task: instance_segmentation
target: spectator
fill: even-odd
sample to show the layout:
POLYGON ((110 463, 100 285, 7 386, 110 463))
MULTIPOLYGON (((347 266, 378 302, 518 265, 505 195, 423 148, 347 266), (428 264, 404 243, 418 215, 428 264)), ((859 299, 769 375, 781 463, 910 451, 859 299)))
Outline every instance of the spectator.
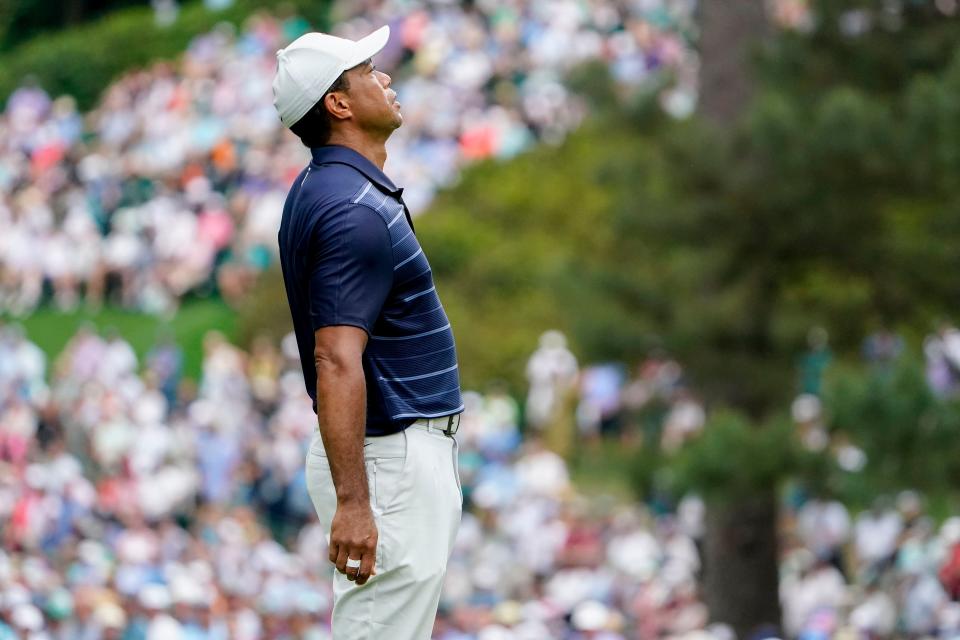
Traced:
POLYGON ((561 408, 566 395, 572 388, 578 373, 577 360, 567 347, 566 339, 559 331, 548 331, 541 336, 539 347, 530 358, 527 365, 527 378, 530 384, 530 389, 526 406, 526 418, 535 429, 544 429, 556 415, 561 408))
POLYGON ((872 508, 858 517, 854 529, 854 543, 857 557, 863 568, 869 574, 877 574, 893 561, 901 533, 903 529, 903 522, 900 514, 885 507, 879 499, 872 508))
POLYGON ((824 373, 832 361, 832 354, 829 348, 829 335, 826 330, 821 327, 816 327, 810 330, 808 337, 809 351, 802 357, 799 368, 801 393, 820 397, 823 378, 824 373))
POLYGON ((882 328, 867 337, 863 345, 863 351, 864 359, 873 367, 881 371, 886 370, 899 359, 905 348, 903 338, 889 329, 882 328))
POLYGON ((924 351, 926 358, 926 371, 928 383, 933 391, 939 395, 943 396, 955 394, 960 386, 960 330, 947 323, 942 323, 935 334, 928 336, 924 342, 924 351))
POLYGON ((842 576, 846 575, 842 555, 844 545, 848 542, 851 531, 851 524, 848 511, 838 500, 813 500, 806 502, 800 509, 797 516, 797 530, 807 549, 811 551, 818 562, 827 562, 838 570, 842 576))

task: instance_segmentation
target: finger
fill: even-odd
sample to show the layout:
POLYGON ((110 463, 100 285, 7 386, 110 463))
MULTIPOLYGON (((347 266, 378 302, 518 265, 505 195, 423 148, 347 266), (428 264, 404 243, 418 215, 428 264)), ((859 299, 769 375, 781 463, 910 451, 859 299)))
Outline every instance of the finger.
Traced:
POLYGON ((350 581, 356 581, 359 575, 360 567, 346 567, 346 578, 350 581))
POLYGON ((345 544, 339 546, 339 552, 337 557, 336 564, 337 570, 341 573, 346 574, 346 562, 348 558, 348 548, 345 544))
POLYGON ((356 582, 359 585, 363 585, 375 572, 376 551, 375 549, 364 554, 362 560, 357 577, 356 582))
POLYGON ((339 553, 339 545, 335 542, 331 541, 328 547, 328 558, 330 563, 336 565, 339 553))
POLYGON ((362 563, 362 553, 358 548, 353 548, 353 550, 348 553, 348 563, 346 566, 346 576, 348 580, 355 581, 360 574, 362 563), (350 566, 353 565, 357 565, 359 562, 359 566, 350 566))

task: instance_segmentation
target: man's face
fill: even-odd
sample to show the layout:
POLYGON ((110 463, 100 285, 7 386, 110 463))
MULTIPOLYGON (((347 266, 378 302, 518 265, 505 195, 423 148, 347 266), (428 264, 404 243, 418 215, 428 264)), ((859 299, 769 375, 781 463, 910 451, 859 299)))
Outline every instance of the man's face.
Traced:
POLYGON ((354 122, 361 129, 381 135, 388 136, 403 123, 399 104, 396 100, 396 92, 390 89, 391 79, 389 75, 377 70, 373 64, 369 61, 351 69, 347 72, 349 87, 347 94, 354 122))

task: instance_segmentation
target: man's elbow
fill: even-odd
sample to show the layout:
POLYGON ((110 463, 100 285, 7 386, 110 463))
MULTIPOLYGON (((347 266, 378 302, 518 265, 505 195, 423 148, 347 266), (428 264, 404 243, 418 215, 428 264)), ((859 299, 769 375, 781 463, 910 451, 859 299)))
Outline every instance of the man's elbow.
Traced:
POLYGON ((350 326, 336 326, 319 329, 315 334, 314 351, 314 363, 318 376, 332 376, 353 375, 360 371, 362 376, 362 358, 366 342, 366 335, 363 330, 350 326))
POLYGON ((362 368, 360 358, 351 353, 346 353, 340 350, 317 347, 314 351, 314 362, 318 377, 322 375, 326 376, 335 375, 346 375, 362 368))

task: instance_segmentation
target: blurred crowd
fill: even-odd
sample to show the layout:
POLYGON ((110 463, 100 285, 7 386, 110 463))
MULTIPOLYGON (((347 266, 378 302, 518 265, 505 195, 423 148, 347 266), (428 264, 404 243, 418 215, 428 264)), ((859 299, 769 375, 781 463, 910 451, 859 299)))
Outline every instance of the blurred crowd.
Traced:
MULTIPOLYGON (((177 63, 160 62, 122 77, 107 88, 95 109, 82 115, 70 96, 52 98, 30 81, 8 98, 0 125, 0 308, 23 315, 47 300, 63 309, 109 302, 154 313, 172 313, 183 295, 219 293, 229 300, 241 298, 258 274, 274 260, 276 231, 288 185, 310 158, 295 136, 282 128, 271 100, 276 50, 310 28, 301 18, 255 14, 238 34, 225 25, 194 39, 177 63)), ((689 43, 693 0, 592 0, 588 2, 344 2, 334 7, 338 34, 358 38, 383 23, 391 24, 394 35, 377 64, 398 77, 394 86, 404 107, 406 124, 391 142, 387 173, 406 188, 405 199, 415 212, 424 209, 438 188, 453 182, 463 164, 487 157, 509 157, 538 140, 557 141, 581 120, 585 108, 564 84, 566 74, 585 60, 604 61, 625 89, 669 74, 663 104, 679 115, 689 113, 694 101, 696 60, 689 43)))
MULTIPOLYGON (((122 337, 82 327, 52 364, 16 326, 0 329, 0 574, 0 637, 36 640, 163 639, 328 639, 332 567, 304 485, 303 462, 316 418, 304 393, 293 335, 278 344, 261 338, 245 353, 213 331, 205 338, 201 381, 197 385, 183 379, 183 352, 166 336, 141 360, 122 337)), ((501 388, 465 395, 467 410, 459 435, 466 510, 447 578, 435 638, 623 638, 638 619, 649 629, 693 630, 704 623, 704 609, 696 600, 698 506, 693 499, 684 521, 653 521, 641 508, 585 500, 572 490, 565 462, 534 436, 521 438, 519 404, 501 388), (668 602, 672 614, 653 617, 668 602)))
POLYGON ((562 440, 588 442, 603 438, 618 439, 626 444, 650 447, 671 453, 701 432, 706 418, 705 409, 688 383, 681 365, 664 350, 655 348, 637 365, 631 376, 622 363, 597 363, 580 368, 576 357, 568 348, 565 337, 557 331, 547 331, 540 339, 539 346, 527 363, 528 394, 525 407, 525 418, 532 432, 544 433, 554 448, 563 448, 548 433, 566 429, 562 440), (562 425, 568 417, 572 418, 569 425, 562 425))
POLYGON ((809 500, 794 513, 781 567, 781 599, 784 611, 784 628, 790 636, 802 638, 958 637, 960 628, 960 517, 951 517, 939 526, 925 512, 922 498, 914 492, 902 492, 894 501, 879 500, 872 508, 854 517, 843 504, 834 500, 809 500))
POLYGON ((111 303, 155 313, 173 312, 183 294, 218 290, 226 297, 237 296, 251 276, 271 262, 286 187, 306 161, 296 139, 280 134, 269 83, 273 52, 284 39, 287 22, 256 16, 239 37, 224 28, 194 39, 178 64, 163 63, 129 74, 109 86, 95 110, 81 117, 71 97, 52 99, 38 86, 26 85, 10 96, 0 123, 0 220, 6 232, 0 240, 0 308, 22 315, 48 299, 60 308, 111 303))
MULTIPOLYGON (((213 331, 204 338, 202 376, 197 384, 183 377, 183 352, 166 335, 142 358, 117 334, 81 327, 53 363, 12 324, 0 332, 0 639, 48 640, 329 639, 331 565, 304 485, 303 462, 316 418, 304 393, 294 338, 258 339, 244 352, 213 331)), ((670 509, 577 494, 565 461, 548 446, 553 402, 571 407, 573 425, 585 440, 606 434, 674 448, 703 427, 703 409, 684 387, 683 367, 663 353, 653 353, 628 380, 605 366, 580 367, 561 334, 550 331, 529 360, 530 393, 524 408, 502 386, 465 394, 466 413, 459 433, 465 511, 445 585, 434 637, 443 640, 643 640, 662 637, 731 640, 730 628, 710 623, 698 590, 705 505, 689 495, 670 509), (630 403, 628 413, 614 420, 613 403, 630 403)), ((785 509, 781 589, 785 630, 791 638, 955 636, 960 629, 960 518, 938 525, 925 513, 922 496, 906 492, 859 515, 830 499, 803 499, 785 509)))

